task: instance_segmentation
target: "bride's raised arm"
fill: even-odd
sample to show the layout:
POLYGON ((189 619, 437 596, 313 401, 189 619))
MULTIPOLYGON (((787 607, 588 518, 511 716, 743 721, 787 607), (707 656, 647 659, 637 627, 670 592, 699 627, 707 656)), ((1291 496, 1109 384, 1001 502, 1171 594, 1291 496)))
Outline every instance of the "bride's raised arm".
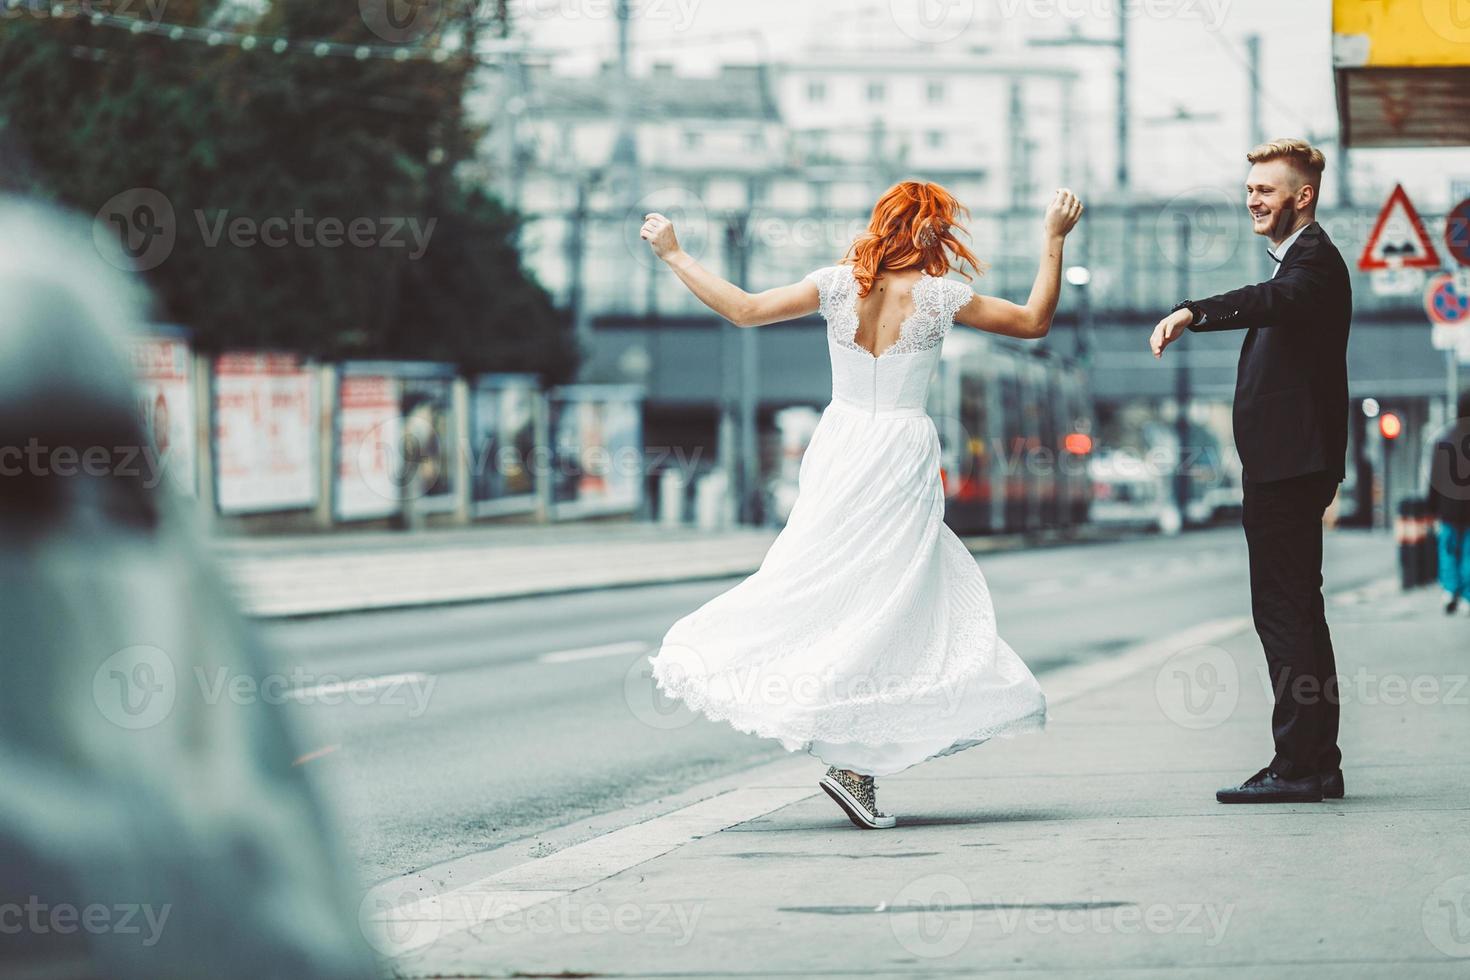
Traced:
POLYGON ((639 236, 649 243, 655 255, 666 263, 693 294, 706 306, 738 327, 753 327, 796 318, 814 313, 819 309, 819 293, 815 284, 808 280, 751 294, 708 270, 680 247, 671 220, 661 214, 653 213, 647 215, 639 236))
POLYGON ((1036 339, 1047 335, 1058 303, 1062 271, 1063 242, 1067 234, 1076 226, 1083 210, 1083 204, 1070 190, 1063 188, 1057 191, 1044 216, 1044 231, 1039 269, 1027 302, 1023 306, 1003 299, 977 294, 955 313, 954 322, 985 331, 1025 339, 1036 339))

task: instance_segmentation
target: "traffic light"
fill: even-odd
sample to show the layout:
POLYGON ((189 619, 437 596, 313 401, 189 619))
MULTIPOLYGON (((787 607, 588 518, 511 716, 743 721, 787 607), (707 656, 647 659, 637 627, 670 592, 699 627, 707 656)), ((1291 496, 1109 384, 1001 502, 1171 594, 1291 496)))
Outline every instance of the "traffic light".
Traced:
POLYGON ((1385 440, 1395 440, 1400 436, 1403 427, 1401 420, 1397 414, 1392 412, 1384 412, 1379 417, 1379 425, 1380 433, 1385 440))

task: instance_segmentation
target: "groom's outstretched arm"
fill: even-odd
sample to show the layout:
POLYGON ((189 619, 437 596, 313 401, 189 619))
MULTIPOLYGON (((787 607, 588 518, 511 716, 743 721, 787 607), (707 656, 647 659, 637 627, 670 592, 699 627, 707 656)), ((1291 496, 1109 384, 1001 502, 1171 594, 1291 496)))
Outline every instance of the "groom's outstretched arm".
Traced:
POLYGON ((1299 320, 1319 307, 1329 287, 1327 266, 1314 250, 1270 280, 1229 291, 1206 299, 1185 301, 1176 306, 1174 310, 1189 309, 1194 315, 1187 329, 1200 332, 1256 327, 1277 326, 1299 320))

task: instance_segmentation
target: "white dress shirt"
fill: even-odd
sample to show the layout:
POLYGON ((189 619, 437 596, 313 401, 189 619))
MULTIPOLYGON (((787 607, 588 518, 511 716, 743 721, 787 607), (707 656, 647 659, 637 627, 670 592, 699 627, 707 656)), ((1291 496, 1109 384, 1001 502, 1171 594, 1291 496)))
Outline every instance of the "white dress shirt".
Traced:
POLYGON ((1297 239, 1313 222, 1308 222, 1285 239, 1278 248, 1273 249, 1268 246, 1268 251, 1275 260, 1272 273, 1272 279, 1276 275, 1287 252, 1297 239))

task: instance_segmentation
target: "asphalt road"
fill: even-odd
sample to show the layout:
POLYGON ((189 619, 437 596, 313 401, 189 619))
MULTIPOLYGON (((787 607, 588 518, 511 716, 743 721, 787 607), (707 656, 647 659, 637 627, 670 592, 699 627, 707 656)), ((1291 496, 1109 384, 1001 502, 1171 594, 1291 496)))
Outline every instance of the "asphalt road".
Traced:
MULTIPOLYGON (((652 799, 783 754, 780 747, 689 715, 654 695, 644 661, 673 621, 738 581, 731 579, 263 624, 296 691, 287 708, 307 750, 302 762, 321 783, 367 883, 533 836, 543 830, 652 799), (371 679, 349 696, 337 683, 346 679, 371 679)), ((979 559, 994 596, 1001 633, 1040 677, 1060 666, 1095 659, 1213 618, 1250 612, 1244 544, 1238 527, 1197 532, 1171 539, 1157 537, 988 555, 979 559)), ((1395 573, 1393 541, 1384 534, 1329 533, 1325 574, 1328 590, 1352 588, 1395 573)))

